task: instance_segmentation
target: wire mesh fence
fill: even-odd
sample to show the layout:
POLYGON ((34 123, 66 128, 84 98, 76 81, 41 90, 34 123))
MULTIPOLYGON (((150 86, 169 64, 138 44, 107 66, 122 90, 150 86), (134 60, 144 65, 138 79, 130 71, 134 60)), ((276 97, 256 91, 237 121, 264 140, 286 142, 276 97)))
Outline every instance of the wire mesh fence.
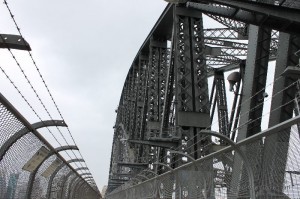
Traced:
POLYGON ((0 93, 0 199, 43 199, 82 198, 86 198, 90 199, 102 197, 97 190, 80 176, 55 150, 49 143, 42 139, 41 135, 29 125, 25 118, 15 110, 15 109, 0 93))
POLYGON ((234 144, 226 146, 219 150, 201 158, 190 162, 177 168, 160 175, 155 176, 146 170, 142 171, 139 176, 146 176, 146 178, 135 178, 106 195, 106 199, 115 199, 120 198, 129 199, 158 198, 179 199, 214 198, 218 199, 235 198, 300 198, 300 147, 300 136, 298 126, 300 119, 298 116, 260 133, 234 144))

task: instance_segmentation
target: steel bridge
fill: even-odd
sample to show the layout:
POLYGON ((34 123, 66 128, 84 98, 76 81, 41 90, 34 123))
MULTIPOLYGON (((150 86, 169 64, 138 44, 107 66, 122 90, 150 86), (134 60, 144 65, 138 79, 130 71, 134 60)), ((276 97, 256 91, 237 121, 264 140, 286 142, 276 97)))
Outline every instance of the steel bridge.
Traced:
POLYGON ((122 198, 130 199, 155 198, 189 199, 200 198, 300 198, 300 158, 299 117, 300 33, 300 0, 171 0, 140 48, 129 69, 118 106, 113 140, 107 193, 105 197, 109 199, 122 198))

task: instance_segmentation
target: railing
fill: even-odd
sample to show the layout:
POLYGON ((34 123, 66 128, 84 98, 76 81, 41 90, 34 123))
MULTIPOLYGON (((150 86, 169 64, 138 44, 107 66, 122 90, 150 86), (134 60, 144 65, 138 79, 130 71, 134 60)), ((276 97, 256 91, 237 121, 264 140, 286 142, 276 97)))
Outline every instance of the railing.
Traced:
POLYGON ((96 188, 89 182, 88 178, 85 178, 76 171, 70 164, 71 162, 82 161, 82 159, 75 159, 67 161, 59 154, 60 151, 67 150, 78 150, 77 146, 66 146, 54 148, 38 133, 37 128, 52 126, 67 126, 63 121, 42 121, 32 125, 0 94, 0 199, 41 199, 51 198, 60 199, 75 198, 79 199, 86 198, 92 199, 101 197, 96 188))
POLYGON ((116 189, 105 197, 108 199, 116 199, 121 198, 125 199, 164 198, 180 199, 209 198, 223 199, 228 198, 300 198, 300 140, 298 126, 300 120, 300 116, 293 118, 237 143, 231 143, 222 149, 196 160, 190 162, 182 166, 158 176, 146 170, 143 171, 132 180, 116 189), (138 176, 146 176, 141 178, 138 176))

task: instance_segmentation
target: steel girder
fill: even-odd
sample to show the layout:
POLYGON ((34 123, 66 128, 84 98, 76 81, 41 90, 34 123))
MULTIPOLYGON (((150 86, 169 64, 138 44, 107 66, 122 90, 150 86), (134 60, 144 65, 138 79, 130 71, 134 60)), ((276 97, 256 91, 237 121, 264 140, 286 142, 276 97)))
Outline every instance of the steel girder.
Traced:
POLYGON ((248 35, 245 36, 243 35, 231 28, 212 28, 210 29, 204 29, 203 33, 205 38, 208 39, 218 39, 235 40, 246 40, 248 39, 248 35))
POLYGON ((238 21, 225 17, 215 15, 207 13, 206 15, 222 24, 236 32, 240 34, 244 37, 247 37, 248 33, 248 25, 242 22, 238 21))
POLYGON ((261 128, 261 119, 264 100, 264 95, 267 75, 269 58, 269 49, 271 37, 271 30, 264 28, 260 28, 256 26, 250 26, 250 31, 249 36, 251 40, 251 43, 248 50, 252 53, 247 56, 245 74, 243 82, 243 92, 242 94, 243 98, 241 110, 241 114, 240 125, 243 125, 243 133, 239 133, 237 140, 241 140, 254 134, 260 132, 261 128))
POLYGON ((298 27, 300 26, 300 15, 299 10, 291 8, 285 7, 286 8, 276 6, 276 5, 260 3, 251 1, 227 0, 226 1, 220 0, 208 0, 203 2, 208 2, 206 3, 199 3, 191 2, 187 3, 187 7, 194 8, 201 10, 202 12, 220 16, 250 24, 267 27, 281 31, 289 33, 299 34, 300 32, 298 27), (282 14, 284 10, 284 14, 282 14))
POLYGON ((220 72, 215 71, 214 82, 215 88, 216 90, 213 105, 213 109, 211 113, 211 121, 213 117, 215 104, 217 104, 218 110, 219 132, 224 135, 228 137, 230 137, 230 133, 228 119, 227 101, 226 94, 225 85, 224 74, 222 71, 220 72))
MULTIPOLYGON (((237 141, 240 141, 261 131, 261 120, 263 108, 264 100, 264 96, 267 74, 269 58, 269 54, 271 35, 271 29, 261 28, 251 25, 249 31, 249 39, 252 41, 249 45, 249 52, 246 62, 246 67, 243 82, 242 101, 241 114, 239 122, 240 128, 238 132, 237 141)), ((235 156, 234 160, 232 181, 230 189, 234 191, 238 196, 240 186, 246 186, 239 182, 244 182, 243 180, 244 176, 240 174, 240 170, 244 166, 240 163, 244 161, 239 156, 235 156)), ((257 149, 259 150, 259 146, 257 149)))

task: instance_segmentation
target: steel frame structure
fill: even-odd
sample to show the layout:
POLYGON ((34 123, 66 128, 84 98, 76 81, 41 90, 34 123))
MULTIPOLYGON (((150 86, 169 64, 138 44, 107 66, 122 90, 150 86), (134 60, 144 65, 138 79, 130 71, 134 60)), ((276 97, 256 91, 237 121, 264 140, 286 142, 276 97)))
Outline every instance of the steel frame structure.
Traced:
MULTIPOLYGON (((276 61, 274 82, 269 121, 269 127, 277 125, 293 117, 294 100, 298 91, 296 85, 299 77, 290 73, 282 77, 289 66, 299 66, 300 34, 300 1, 282 0, 260 0, 256 1, 228 0, 193 0, 175 4, 168 4, 139 50, 127 75, 117 111, 111 157, 110 169, 107 193, 111 192, 128 181, 135 178, 143 172, 143 168, 156 174, 152 177, 162 175, 171 168, 175 169, 189 162, 191 158, 181 158, 183 154, 196 160, 200 159, 214 152, 216 148, 225 147, 229 144, 235 147, 235 142, 240 142, 261 132, 265 106, 264 100, 266 89, 267 76, 271 61, 276 61), (225 78, 228 72, 239 70, 241 80, 234 82, 234 100, 228 101, 229 92, 225 78), (226 27, 203 29, 203 13, 226 27), (212 128, 213 121, 217 121, 219 136, 201 133, 212 128), (218 143, 214 142, 215 137, 221 138, 218 143), (231 115, 227 114, 230 106, 232 110, 231 115)), ((240 150, 241 155, 232 156, 233 163, 226 164, 232 171, 231 182, 226 182, 227 189, 236 193, 233 197, 238 198, 242 187, 248 185, 246 178, 253 177, 250 181, 256 191, 251 190, 251 199, 259 196, 260 186, 265 185, 264 176, 257 177, 257 173, 267 169, 275 171, 270 175, 278 177, 274 185, 267 184, 279 193, 284 184, 286 164, 272 167, 269 163, 278 158, 284 163, 287 156, 289 137, 281 137, 277 134, 266 138, 265 142, 260 143, 255 150, 246 147, 240 150), (258 161, 261 165, 261 170, 257 168, 247 174, 240 172, 250 168, 245 157, 249 150, 262 158, 258 161), (275 156, 271 151, 273 144, 280 141, 284 146, 278 146, 282 156, 275 156)), ((271 197, 271 195, 260 195, 259 197, 271 197)), ((213 190, 207 191, 212 195, 213 190)))

